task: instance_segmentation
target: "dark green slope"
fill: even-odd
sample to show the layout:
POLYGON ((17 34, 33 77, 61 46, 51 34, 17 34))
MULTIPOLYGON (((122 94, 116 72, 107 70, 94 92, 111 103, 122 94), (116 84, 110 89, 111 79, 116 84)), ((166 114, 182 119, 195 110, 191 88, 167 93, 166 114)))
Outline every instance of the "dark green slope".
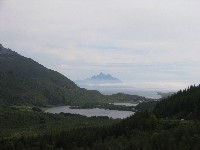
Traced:
POLYGON ((170 118, 187 119, 200 119, 200 85, 198 86, 191 86, 184 90, 179 92, 164 100, 157 104, 154 110, 154 113, 159 117, 166 118, 166 117, 170 118))
POLYGON ((80 88, 66 77, 55 71, 46 68, 33 60, 29 58, 24 57, 9 49, 7 49, 0 45, 0 105, 29 105, 42 106, 68 104, 79 103, 84 103, 88 101, 91 102, 102 99, 103 95, 96 91, 90 91, 80 88))
POLYGON ((61 74, 55 71, 46 68, 33 60, 29 58, 24 57, 13 51, 9 49, 5 48, 0 44, 0 106, 5 105, 23 105, 44 107, 48 106, 57 105, 74 105, 83 107, 88 108, 97 107, 112 108, 116 109, 116 106, 110 106, 109 103, 122 101, 130 102, 150 101, 144 97, 134 95, 122 94, 116 94, 109 96, 102 95, 100 92, 93 90, 87 90, 79 87, 73 82, 61 74))
POLYGON ((123 102, 137 102, 137 103, 144 100, 149 101, 153 100, 149 98, 150 99, 140 96, 136 95, 132 95, 121 93, 116 93, 118 94, 113 94, 109 97, 116 101, 123 102))
POLYGON ((7 107, 1 108, 0 106, 0 142, 2 137, 12 137, 31 136, 43 134, 57 134, 62 131, 66 131, 78 128, 89 127, 95 127, 111 125, 112 123, 116 123, 120 121, 119 120, 109 119, 105 117, 89 117, 73 114, 68 114, 64 113, 56 114, 44 113, 40 110, 25 108, 7 107))
POLYGON ((136 112, 135 115, 120 121, 116 121, 103 118, 89 118, 65 114, 56 115, 48 114, 44 114, 40 112, 34 112, 29 110, 17 109, 14 107, 0 109, 0 128, 2 128, 0 140, 0 149, 42 149, 50 149, 85 150, 200 150, 200 121, 196 119, 195 115, 197 114, 199 105, 199 96, 200 86, 196 87, 192 86, 186 90, 180 91, 169 98, 160 102, 155 108, 154 113, 150 112, 136 112), (187 116, 188 112, 192 112, 194 119, 188 120, 183 120, 177 119, 181 114, 185 114, 181 117, 187 116), (54 124, 56 128, 51 131, 48 129, 54 128, 54 124), (31 121, 26 122, 27 119, 31 121), (103 121, 100 124, 99 121, 103 121), (90 126, 87 125, 88 122, 90 126))
POLYGON ((6 115, 3 118, 5 123, 0 126, 4 129, 0 132, 3 137, 0 137, 0 149, 5 150, 12 149, 12 150, 16 149, 23 150, 21 149, 50 150, 92 150, 200 150, 200 125, 199 121, 195 122, 191 121, 171 120, 159 119, 152 114, 144 112, 137 113, 133 116, 119 122, 112 120, 100 118, 89 118, 78 116, 70 116, 63 114, 58 115, 44 114, 31 112, 23 113, 24 109, 20 112, 17 110, 9 110, 5 109, 0 111, 1 114, 6 115), (25 122, 30 119, 32 124, 25 122), (13 117, 19 117, 19 121, 13 117), (10 122, 15 123, 15 125, 10 124, 10 122), (10 115, 13 120, 9 119, 10 115), (9 114, 6 112, 9 111, 9 114))

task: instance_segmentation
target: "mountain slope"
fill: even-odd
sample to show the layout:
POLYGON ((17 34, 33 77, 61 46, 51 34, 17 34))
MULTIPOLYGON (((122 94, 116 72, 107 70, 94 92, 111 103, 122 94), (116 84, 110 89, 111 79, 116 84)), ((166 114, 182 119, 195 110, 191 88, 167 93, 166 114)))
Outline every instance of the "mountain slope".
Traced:
POLYGON ((147 99, 143 97, 132 95, 122 94, 118 94, 110 96, 106 96, 97 91, 93 90, 88 90, 79 87, 73 82, 61 74, 55 71, 46 68, 33 60, 29 58, 24 57, 15 52, 0 45, 0 106, 5 105, 23 105, 44 107, 48 106, 63 105, 72 105, 81 106, 89 108, 100 106, 104 107, 110 103, 117 101, 122 101, 126 100, 136 102, 140 100, 146 101, 147 99))
POLYGON ((56 105, 65 104, 82 103, 80 102, 99 100, 103 97, 99 92, 95 91, 89 91, 80 88, 70 80, 64 76, 57 72, 46 68, 33 60, 22 56, 11 50, 7 49, 0 45, 0 105, 32 105, 39 106, 56 105))
POLYGON ((108 74, 107 75, 101 72, 99 75, 95 75, 88 79, 86 80, 91 81, 96 82, 94 81, 99 82, 120 82, 120 80, 116 78, 115 79, 112 75, 108 74))
POLYGON ((154 110, 154 113, 159 117, 165 118, 166 117, 182 119, 200 119, 200 85, 198 86, 191 86, 184 90, 179 92, 164 100, 157 104, 154 110))
POLYGON ((110 83, 121 83, 121 81, 119 79, 115 78, 111 75, 109 74, 105 74, 101 72, 100 74, 96 75, 94 75, 90 78, 88 78, 84 80, 79 80, 75 81, 76 83, 81 85, 83 84, 87 84, 85 85, 90 84, 95 84, 110 83))

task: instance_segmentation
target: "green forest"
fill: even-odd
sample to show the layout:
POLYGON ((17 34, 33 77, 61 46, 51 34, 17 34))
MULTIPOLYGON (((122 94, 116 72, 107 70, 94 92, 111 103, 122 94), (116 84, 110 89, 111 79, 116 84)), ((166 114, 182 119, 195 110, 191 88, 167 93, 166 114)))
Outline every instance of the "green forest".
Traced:
POLYGON ((92 150, 200 150, 200 85, 197 86, 193 85, 183 90, 181 90, 171 96, 159 101, 155 101, 140 96, 123 94, 124 93, 115 94, 110 96, 106 96, 97 91, 90 91, 79 87, 66 77, 39 64, 31 59, 24 57, 9 49, 4 48, 0 44, 0 124, 0 150, 92 150), (56 114, 45 113, 45 109, 52 106, 66 105, 70 105, 76 108, 91 108, 95 107, 122 110, 132 110, 132 107, 116 106, 108 103, 119 102, 141 103, 134 108, 138 111, 134 115, 124 119, 114 119, 107 117, 87 117, 79 115, 69 114, 64 113, 56 114))
POLYGON ((118 150, 169 150, 196 150, 200 149, 200 123, 198 113, 199 99, 196 94, 200 92, 200 86, 190 86, 187 90, 181 91, 166 99, 159 102, 152 111, 144 111, 138 112, 134 115, 124 120, 119 120, 110 119, 107 117, 93 117, 89 118, 78 115, 73 115, 61 113, 56 115, 43 113, 40 109, 30 109, 7 107, 1 108, 1 119, 0 126, 1 130, 0 149, 51 149, 94 150, 105 150, 109 149, 118 150), (173 109, 169 109, 167 106, 172 107, 173 105, 173 109), (184 104, 188 102, 188 106, 184 104), (166 113, 162 113, 164 109, 166 113), (184 97, 188 98, 181 100, 184 97), (177 107, 181 105, 180 109, 177 107), (166 106, 165 103, 169 103, 166 106))

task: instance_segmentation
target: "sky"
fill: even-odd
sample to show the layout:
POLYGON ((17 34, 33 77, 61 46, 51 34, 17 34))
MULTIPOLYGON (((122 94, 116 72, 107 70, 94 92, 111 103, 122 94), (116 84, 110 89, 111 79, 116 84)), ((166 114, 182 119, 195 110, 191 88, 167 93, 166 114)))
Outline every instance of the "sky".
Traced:
POLYGON ((109 73, 123 81, 123 85, 128 85, 137 88, 146 89, 150 88, 175 90, 185 88, 192 84, 200 84, 200 16, 199 18, 200 11, 200 1, 196 0, 123 0, 24 0, 0 0, 0 42, 3 46, 11 49, 26 57, 32 58, 48 68, 58 71, 67 77, 72 80, 84 79, 101 72, 109 73))

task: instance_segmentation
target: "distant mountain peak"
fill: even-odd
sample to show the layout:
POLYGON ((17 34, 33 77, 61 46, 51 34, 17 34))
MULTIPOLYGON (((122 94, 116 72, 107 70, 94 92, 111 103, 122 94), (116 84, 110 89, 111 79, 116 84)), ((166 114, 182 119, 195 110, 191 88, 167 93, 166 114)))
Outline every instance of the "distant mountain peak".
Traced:
POLYGON ((102 71, 99 75, 105 75, 102 71))
POLYGON ((78 79, 77 84, 88 84, 93 83, 91 84, 106 83, 121 83, 121 81, 119 79, 115 78, 110 74, 106 74, 102 72, 101 71, 98 75, 94 75, 91 77, 84 80, 79 80, 78 79))
POLYGON ((92 76, 92 77, 86 80, 90 80, 103 81, 121 81, 119 79, 115 78, 111 75, 109 74, 104 74, 102 71, 100 74, 92 76))
POLYGON ((100 73, 84 80, 76 80, 75 83, 79 86, 83 88, 94 90, 94 89, 99 90, 106 89, 113 86, 118 86, 123 82, 119 80, 120 79, 114 77, 110 74, 106 74, 102 72, 100 72, 100 73))

